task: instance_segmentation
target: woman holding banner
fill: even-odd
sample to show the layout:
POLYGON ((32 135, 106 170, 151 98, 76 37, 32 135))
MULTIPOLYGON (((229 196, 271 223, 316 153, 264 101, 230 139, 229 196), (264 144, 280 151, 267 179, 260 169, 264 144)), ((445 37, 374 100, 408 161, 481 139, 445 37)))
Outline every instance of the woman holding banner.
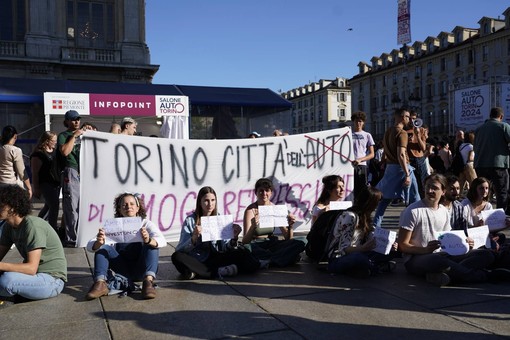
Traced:
MULTIPOLYGON (((382 192, 373 187, 365 187, 355 199, 353 207, 343 213, 335 220, 335 224, 333 228, 333 239, 326 250, 328 254, 328 269, 331 273, 344 274, 362 278, 367 278, 380 272, 387 272, 392 271, 395 267, 395 263, 390 261, 393 257, 392 253, 385 255, 375 252, 376 242, 373 231, 371 215, 376 208, 382 197, 382 192)), ((396 248, 396 242, 393 247, 396 248)))
POLYGON ((252 256, 251 253, 242 247, 238 247, 238 236, 241 232, 241 228, 238 224, 233 224, 234 237, 228 240, 210 241, 202 241, 202 227, 201 218, 207 216, 217 216, 217 198, 216 193, 213 188, 207 186, 201 188, 198 193, 195 211, 185 219, 181 230, 180 239, 175 251, 172 255, 172 262, 185 279, 190 280, 196 278, 210 279, 236 275, 238 272, 243 273, 251 273, 256 271, 260 266, 259 261, 252 256))
POLYGON ((305 243, 301 240, 293 239, 293 232, 292 227, 295 222, 295 217, 291 214, 287 215, 288 226, 281 226, 280 230, 283 235, 283 240, 274 234, 274 227, 260 227, 259 206, 273 206, 271 199, 274 189, 272 181, 267 178, 260 178, 255 185, 255 193, 257 200, 245 209, 243 225, 244 233, 242 241, 247 248, 251 250, 252 254, 262 262, 279 267, 283 267, 294 264, 300 260, 300 253, 304 251, 305 247, 305 243))
POLYGON ((116 243, 111 239, 107 237, 104 229, 100 228, 96 237, 88 242, 87 250, 95 252, 94 261, 94 284, 90 289, 86 297, 89 301, 109 294, 109 289, 106 282, 109 268, 110 269, 133 280, 143 279, 142 290, 142 298, 147 299, 153 299, 156 295, 155 287, 153 282, 158 271, 159 249, 167 245, 166 241, 159 228, 146 218, 146 212, 143 200, 136 194, 124 193, 117 196, 114 201, 115 218, 138 216, 142 218, 140 232, 143 242, 129 243, 116 243))

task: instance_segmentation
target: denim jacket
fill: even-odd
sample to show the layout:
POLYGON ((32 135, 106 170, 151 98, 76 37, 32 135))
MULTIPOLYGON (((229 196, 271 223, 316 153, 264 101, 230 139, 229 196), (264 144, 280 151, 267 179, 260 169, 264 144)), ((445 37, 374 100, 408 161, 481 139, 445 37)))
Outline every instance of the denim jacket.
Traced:
POLYGON ((233 246, 230 240, 223 240, 202 242, 200 235, 195 245, 192 242, 192 238, 193 232, 196 226, 196 222, 197 214, 193 213, 186 217, 181 230, 179 242, 176 248, 176 251, 186 253, 194 257, 201 262, 203 262, 207 260, 212 252, 226 252, 236 248, 237 242, 233 246))

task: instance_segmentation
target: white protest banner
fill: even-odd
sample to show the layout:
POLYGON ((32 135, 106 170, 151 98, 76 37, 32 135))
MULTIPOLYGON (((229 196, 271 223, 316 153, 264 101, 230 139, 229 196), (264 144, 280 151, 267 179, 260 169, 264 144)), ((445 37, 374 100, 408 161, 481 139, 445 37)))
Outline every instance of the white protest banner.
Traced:
POLYGON ((104 225, 105 236, 111 240, 117 243, 129 243, 142 242, 142 238, 141 236, 140 229, 142 225, 142 219, 139 217, 127 217, 125 218, 110 218, 105 220, 104 225))
POLYGON ((329 206, 329 210, 345 210, 351 207, 352 207, 352 201, 330 201, 329 206))
POLYGON ((378 253, 386 255, 390 253, 392 247, 396 239, 397 233, 394 231, 388 230, 381 228, 375 228, 374 233, 374 237, 376 241, 376 247, 372 250, 378 253))
POLYGON ((441 234, 438 238, 441 244, 441 250, 446 252, 451 255, 459 255, 466 254, 469 250, 469 246, 467 242, 467 238, 463 230, 451 230, 451 231, 441 234))
POLYGON ((483 226, 470 228, 468 229, 468 233, 469 237, 473 239, 474 243, 474 244, 473 248, 476 249, 484 246, 490 249, 491 245, 489 237, 489 227, 486 225, 483 226))
POLYGON ((227 140, 179 140, 121 135, 92 131, 87 131, 82 135, 80 158, 80 219, 78 231, 78 246, 84 246, 97 232, 93 226, 102 224, 107 218, 113 217, 113 198, 126 191, 140 193, 146 205, 147 218, 160 228, 168 241, 178 241, 183 220, 195 209, 197 193, 202 186, 212 186, 217 193, 218 212, 222 215, 233 215, 235 223, 242 225, 243 214, 247 206, 256 200, 254 185, 259 178, 265 177, 270 178, 275 186, 271 200, 276 205, 283 204, 296 218, 295 229, 305 231, 310 229, 311 210, 322 190, 322 177, 334 174, 342 176, 345 181, 347 200, 351 194, 353 186, 352 148, 351 129, 345 128, 289 136, 227 140))
POLYGON ((490 109, 490 92, 489 85, 483 85, 481 86, 467 88, 455 91, 454 97, 455 109, 455 127, 467 130, 473 130, 484 122, 488 118, 490 109))
POLYGON ((201 233, 203 242, 209 241, 224 240, 232 239, 234 237, 233 222, 233 215, 217 215, 215 216, 202 216, 200 220, 202 228, 202 232, 201 233))
POLYGON ((486 210, 480 212, 480 216, 484 224, 488 226, 490 232, 494 231, 498 231, 506 228, 506 217, 507 217, 503 208, 498 208, 500 209, 486 210))

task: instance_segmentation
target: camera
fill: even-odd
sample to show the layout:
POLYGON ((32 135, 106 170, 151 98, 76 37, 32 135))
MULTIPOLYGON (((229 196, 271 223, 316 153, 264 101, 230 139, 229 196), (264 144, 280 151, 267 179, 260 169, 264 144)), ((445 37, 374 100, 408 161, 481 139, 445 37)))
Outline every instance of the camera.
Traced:
POLYGON ((412 121, 413 127, 419 128, 422 127, 423 123, 423 120, 419 118, 417 118, 412 121))

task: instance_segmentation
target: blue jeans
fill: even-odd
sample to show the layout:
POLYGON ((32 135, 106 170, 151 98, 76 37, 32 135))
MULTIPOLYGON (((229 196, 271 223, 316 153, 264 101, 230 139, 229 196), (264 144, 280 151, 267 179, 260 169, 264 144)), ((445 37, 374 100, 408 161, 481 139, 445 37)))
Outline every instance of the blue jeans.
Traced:
POLYGON ((382 191, 383 197, 379 203, 374 216, 373 225, 377 227, 381 227, 382 222, 384 215, 386 209, 393 199, 398 198, 402 198, 406 200, 406 205, 419 201, 420 197, 418 186, 413 167, 408 165, 408 170, 410 174, 411 183, 409 187, 404 187, 403 183, 405 180, 405 173, 399 164, 387 164, 384 175, 380 182, 377 184, 376 188, 382 191))
POLYGON ((11 297, 15 295, 19 295, 30 300, 39 300, 54 297, 61 293, 64 287, 64 282, 61 278, 56 278, 46 273, 38 273, 35 275, 31 275, 15 272, 5 272, 0 275, 0 296, 11 297))
POLYGON ((371 251, 369 252, 357 252, 351 253, 338 257, 332 257, 329 261, 328 266, 328 270, 332 273, 343 274, 347 274, 353 270, 360 269, 369 269, 373 273, 378 273, 378 264, 388 261, 392 259, 393 255, 384 255, 371 251))
POLYGON ((452 256, 443 252, 426 254, 414 255, 405 262, 405 267, 408 272, 414 275, 423 276, 428 272, 436 273, 446 271, 453 281, 460 282, 483 282, 487 281, 487 277, 486 272, 482 270, 488 267, 494 262, 495 258, 494 254, 490 250, 484 249, 477 249, 469 251, 466 255, 452 256))
POLYGON ((424 183, 425 179, 428 175, 428 170, 427 165, 425 162, 426 158, 425 157, 421 157, 413 158, 415 157, 411 158, 410 159, 410 163, 415 169, 415 175, 417 179, 417 182, 420 195, 424 195, 424 183))
POLYGON ((151 276, 155 278, 158 270, 159 252, 159 248, 155 248, 141 243, 119 243, 115 246, 103 245, 95 252, 94 263, 94 280, 107 280, 107 272, 109 268, 116 272, 134 280, 138 280, 142 279, 146 276, 151 276))

